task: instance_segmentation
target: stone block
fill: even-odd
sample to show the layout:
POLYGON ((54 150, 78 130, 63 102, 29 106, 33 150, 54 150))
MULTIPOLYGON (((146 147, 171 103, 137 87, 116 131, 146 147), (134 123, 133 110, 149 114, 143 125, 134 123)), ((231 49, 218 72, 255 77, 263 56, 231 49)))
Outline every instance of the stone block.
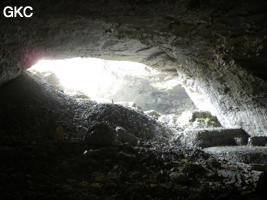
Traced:
POLYGON ((181 139, 182 141, 185 145, 194 146, 205 148, 205 147, 220 146, 228 146, 245 145, 247 144, 249 135, 242 129, 238 129, 230 128, 232 129, 216 128, 209 128, 205 129, 189 129, 185 130, 183 135, 181 139))
MULTIPOLYGON (((203 150, 207 153, 208 153, 212 154, 221 159, 225 159, 229 160, 233 162, 239 162, 249 164, 260 164, 263 169, 266 165, 267 163, 267 147, 262 147, 242 146, 229 146, 225 147, 212 147, 206 148, 203 150)), ((259 168, 261 166, 254 166, 259 168)))
POLYGON ((250 137, 249 140, 249 145, 254 146, 267 146, 267 137, 265 136, 253 136, 255 137, 250 137))

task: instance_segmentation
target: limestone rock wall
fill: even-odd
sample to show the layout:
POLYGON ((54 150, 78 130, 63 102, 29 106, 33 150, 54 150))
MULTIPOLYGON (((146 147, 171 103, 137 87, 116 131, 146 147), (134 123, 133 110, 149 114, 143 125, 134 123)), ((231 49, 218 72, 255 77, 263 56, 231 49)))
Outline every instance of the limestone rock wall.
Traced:
MULTIPOLYGON (((0 27, 0 84, 12 79, 41 58, 63 58, 79 56, 87 56, 118 60, 127 60, 140 62, 161 70, 177 71, 179 76, 184 82, 184 86, 193 99, 200 107, 208 105, 210 111, 216 114, 223 126, 230 127, 243 127, 250 135, 267 135, 266 113, 267 87, 266 79, 267 35, 267 19, 266 15, 267 3, 263 0, 240 0, 236 1, 224 0, 213 1, 205 0, 173 0, 155 1, 147 0, 123 1, 119 0, 79 1, 70 0, 53 2, 49 0, 37 1, 30 0, 26 3, 33 6, 36 14, 30 19, 7 19, 1 18, 0 27)), ((17 1, 10 1, 9 4, 16 5, 17 1)))

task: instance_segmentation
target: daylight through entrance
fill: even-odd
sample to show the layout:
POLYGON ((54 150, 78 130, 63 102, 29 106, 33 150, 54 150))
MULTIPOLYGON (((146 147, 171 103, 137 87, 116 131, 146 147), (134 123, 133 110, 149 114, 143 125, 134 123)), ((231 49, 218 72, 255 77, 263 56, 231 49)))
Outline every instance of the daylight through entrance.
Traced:
POLYGON ((140 63, 125 61, 115 61, 92 58, 73 58, 61 60, 41 60, 29 69, 31 73, 45 81, 66 94, 78 99, 93 101, 100 103, 110 103, 117 104, 143 112, 160 121, 176 128, 198 127, 217 126, 217 120, 214 121, 213 117, 204 110, 204 114, 198 113, 196 117, 192 117, 192 113, 198 109, 196 107, 180 83, 176 73, 158 71, 140 63))

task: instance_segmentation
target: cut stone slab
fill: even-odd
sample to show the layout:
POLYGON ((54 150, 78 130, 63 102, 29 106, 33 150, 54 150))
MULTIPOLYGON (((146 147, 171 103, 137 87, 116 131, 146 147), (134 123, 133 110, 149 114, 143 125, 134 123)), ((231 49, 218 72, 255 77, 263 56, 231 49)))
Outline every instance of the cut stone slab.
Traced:
POLYGON ((263 136, 253 136, 255 137, 250 137, 248 143, 250 144, 248 145, 255 146, 267 146, 267 137, 263 136))
POLYGON ((222 159, 225 159, 237 162, 240 162, 248 164, 257 164, 266 165, 267 163, 267 147, 261 147, 243 146, 225 146, 221 147, 214 147, 204 148, 203 150, 207 153, 213 154, 214 155, 222 159))
POLYGON ((181 138, 182 143, 189 146, 193 146, 205 148, 207 147, 218 146, 228 146, 245 145, 247 144, 249 135, 242 129, 233 129, 215 128, 217 129, 212 128, 209 128, 205 129, 189 129, 185 130, 183 135, 181 138))

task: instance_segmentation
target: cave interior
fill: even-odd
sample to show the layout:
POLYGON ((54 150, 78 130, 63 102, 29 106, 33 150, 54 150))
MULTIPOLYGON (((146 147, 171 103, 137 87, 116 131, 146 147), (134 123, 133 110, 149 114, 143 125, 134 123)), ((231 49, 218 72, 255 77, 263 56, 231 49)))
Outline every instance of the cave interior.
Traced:
POLYGON ((263 0, 152 0, 78 0, 39 1, 29 0, 21 1, 12 0, 0 3, 1 9, 7 6, 31 5, 35 14, 29 18, 0 18, 0 172, 0 198, 5 200, 18 199, 73 199, 77 200, 94 199, 187 199, 191 200, 210 199, 237 199, 260 200, 266 198, 267 168, 267 2, 263 0))

